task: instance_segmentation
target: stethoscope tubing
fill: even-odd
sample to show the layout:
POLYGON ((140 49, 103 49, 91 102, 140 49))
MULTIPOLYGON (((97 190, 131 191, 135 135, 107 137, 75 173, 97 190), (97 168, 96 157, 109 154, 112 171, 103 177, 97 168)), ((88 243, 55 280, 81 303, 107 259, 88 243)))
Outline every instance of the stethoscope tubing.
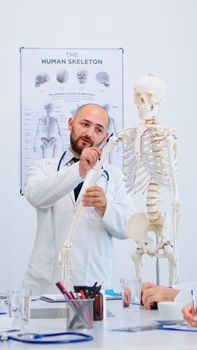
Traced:
POLYGON ((32 338, 22 338, 19 336, 8 336, 7 340, 12 340, 25 343, 44 344, 63 344, 85 342, 93 340, 93 336, 91 335, 79 332, 61 332, 57 333, 43 333, 45 334, 32 333, 32 338), (62 339, 58 340, 52 339, 42 339, 44 338, 62 336, 67 336, 69 335, 73 335, 78 337, 80 338, 74 339, 76 338, 70 339, 62 339))
POLYGON ((67 152, 66 149, 61 156, 59 161, 58 164, 57 168, 57 172, 60 170, 61 164, 64 157, 67 152))

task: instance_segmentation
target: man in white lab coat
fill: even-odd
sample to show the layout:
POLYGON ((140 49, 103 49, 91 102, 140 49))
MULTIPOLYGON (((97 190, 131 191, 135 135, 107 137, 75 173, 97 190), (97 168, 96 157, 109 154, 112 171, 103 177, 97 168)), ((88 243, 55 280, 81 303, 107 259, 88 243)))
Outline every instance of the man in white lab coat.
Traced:
POLYGON ((52 293, 57 291, 55 284, 62 277, 58 265, 58 256, 62 249, 74 215, 81 200, 85 208, 82 214, 73 239, 71 253, 71 258, 73 266, 71 281, 71 285, 91 285, 95 282, 102 284, 105 289, 111 287, 113 272, 113 237, 120 239, 125 239, 125 227, 128 219, 134 211, 131 196, 125 192, 122 173, 118 168, 110 164, 103 169, 97 179, 95 186, 88 187, 82 197, 75 200, 74 190, 85 178, 89 170, 93 168, 101 155, 100 145, 107 137, 109 118, 105 110, 97 104, 88 104, 80 107, 72 118, 68 119, 68 128, 70 132, 70 146, 61 160, 61 165, 58 159, 43 159, 35 162, 30 168, 25 187, 24 194, 28 201, 37 209, 37 231, 34 246, 29 265, 24 278, 23 287, 32 289, 33 294, 52 293), (74 163, 72 157, 78 157, 79 161, 74 163))

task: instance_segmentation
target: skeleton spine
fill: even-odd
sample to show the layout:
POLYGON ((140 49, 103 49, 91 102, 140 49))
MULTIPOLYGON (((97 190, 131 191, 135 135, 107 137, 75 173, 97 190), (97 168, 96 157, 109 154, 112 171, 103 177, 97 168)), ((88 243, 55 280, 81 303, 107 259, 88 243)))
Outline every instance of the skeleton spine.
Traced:
POLYGON ((154 223, 158 221, 159 220, 161 215, 158 204, 160 196, 160 188, 157 182, 149 182, 147 192, 147 198, 146 196, 147 202, 146 200, 147 213, 149 217, 150 221, 150 223, 154 223))

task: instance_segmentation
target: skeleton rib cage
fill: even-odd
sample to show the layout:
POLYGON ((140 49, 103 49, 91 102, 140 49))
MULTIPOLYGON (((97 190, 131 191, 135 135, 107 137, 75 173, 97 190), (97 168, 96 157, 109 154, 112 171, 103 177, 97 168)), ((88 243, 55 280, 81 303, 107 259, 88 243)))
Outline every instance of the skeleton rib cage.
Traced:
POLYGON ((173 157, 175 166, 176 168, 176 153, 175 136, 172 129, 159 128, 150 126, 152 127, 145 128, 141 135, 139 145, 137 144, 136 137, 136 129, 130 129, 126 131, 133 136, 124 139, 123 161, 123 165, 125 181, 125 185, 129 193, 132 190, 135 194, 139 192, 145 193, 150 182, 153 181, 162 186, 168 187, 168 189, 172 189, 172 177, 169 159, 169 150, 168 143, 170 138, 173 143, 173 157))

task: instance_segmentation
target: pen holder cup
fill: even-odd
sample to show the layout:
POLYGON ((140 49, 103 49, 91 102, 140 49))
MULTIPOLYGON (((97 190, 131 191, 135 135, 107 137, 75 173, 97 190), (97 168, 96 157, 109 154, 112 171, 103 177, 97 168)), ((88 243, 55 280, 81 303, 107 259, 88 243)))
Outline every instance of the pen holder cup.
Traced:
POLYGON ((67 328, 68 330, 75 329, 88 329, 93 328, 93 303, 94 299, 76 299, 74 300, 70 300, 70 301, 66 303, 68 309, 67 320, 67 328))

